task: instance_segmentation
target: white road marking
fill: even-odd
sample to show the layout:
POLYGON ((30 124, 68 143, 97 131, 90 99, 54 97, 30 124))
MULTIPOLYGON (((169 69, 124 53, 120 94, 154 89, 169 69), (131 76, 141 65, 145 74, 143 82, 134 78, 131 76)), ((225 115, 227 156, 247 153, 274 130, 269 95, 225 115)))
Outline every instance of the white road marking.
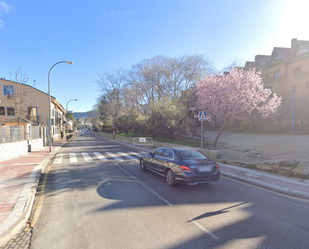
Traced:
POLYGON ((258 178, 260 176, 256 175, 250 173, 246 173, 246 175, 251 177, 258 178))
POLYGON ((110 152, 106 152, 106 154, 107 154, 111 157, 112 157, 117 160, 121 162, 123 161, 123 159, 114 154, 110 152))
POLYGON ((82 153, 82 155, 85 161, 88 162, 92 162, 93 161, 91 157, 90 157, 88 153, 82 153))
POLYGON ((219 240, 219 237, 218 237, 211 232, 207 229, 201 225, 197 222, 193 220, 189 220, 189 222, 191 222, 207 234, 216 240, 219 240))
POLYGON ((135 155, 139 158, 145 155, 147 153, 143 152, 140 152, 138 153, 130 151, 131 152, 127 152, 131 154, 131 155, 135 155))
POLYGON ((70 163, 77 163, 78 161, 76 155, 76 153, 70 153, 70 163))
POLYGON ((137 156, 141 157, 141 156, 146 154, 146 152, 144 152, 140 151, 139 153, 130 151, 131 152, 127 152, 133 155, 137 155, 137 156))
POLYGON ((123 168, 119 165, 116 163, 115 163, 117 167, 118 167, 132 178, 137 182, 144 186, 145 188, 155 195, 164 202, 168 205, 171 206, 173 206, 173 204, 168 201, 164 198, 158 194, 153 190, 143 183, 136 178, 123 168))
POLYGON ((98 159, 102 161, 106 160, 108 159, 104 157, 101 153, 97 152, 93 152, 96 156, 98 159))
POLYGON ((120 155, 125 157, 131 160, 133 160, 137 161, 139 160, 135 157, 128 155, 128 153, 118 152, 119 155, 120 153, 120 155))
POLYGON ((54 164, 62 164, 63 158, 63 154, 57 154, 55 160, 54 159, 54 164))

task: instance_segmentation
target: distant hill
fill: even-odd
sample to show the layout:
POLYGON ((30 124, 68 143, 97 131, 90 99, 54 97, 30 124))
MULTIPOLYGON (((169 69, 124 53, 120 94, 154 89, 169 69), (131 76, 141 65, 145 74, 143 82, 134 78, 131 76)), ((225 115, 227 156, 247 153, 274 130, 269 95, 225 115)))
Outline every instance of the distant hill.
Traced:
POLYGON ((73 114, 75 119, 82 118, 90 118, 99 116, 97 111, 90 111, 86 112, 74 112, 73 114))

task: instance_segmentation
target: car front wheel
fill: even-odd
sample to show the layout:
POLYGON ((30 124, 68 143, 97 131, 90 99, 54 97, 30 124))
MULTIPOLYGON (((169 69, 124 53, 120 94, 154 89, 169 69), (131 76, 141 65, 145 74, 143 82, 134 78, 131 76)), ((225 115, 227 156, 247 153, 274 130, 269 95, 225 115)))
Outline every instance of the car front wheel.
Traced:
POLYGON ((147 169, 145 165, 145 162, 142 158, 140 161, 140 168, 142 171, 146 171, 147 169))
POLYGON ((171 171, 170 169, 166 171, 165 177, 166 181, 169 186, 175 186, 176 184, 175 178, 174 176, 174 172, 173 174, 172 169, 171 171))

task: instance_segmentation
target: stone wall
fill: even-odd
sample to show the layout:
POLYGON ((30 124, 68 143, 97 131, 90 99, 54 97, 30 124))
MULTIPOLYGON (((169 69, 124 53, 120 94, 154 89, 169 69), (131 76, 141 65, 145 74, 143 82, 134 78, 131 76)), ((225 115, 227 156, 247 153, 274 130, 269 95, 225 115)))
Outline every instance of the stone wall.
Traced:
POLYGON ((31 151, 35 151, 40 150, 43 148, 43 141, 42 137, 37 139, 33 139, 28 141, 27 140, 15 142, 5 143, 0 143, 0 162, 3 161, 15 158, 24 154, 26 154, 31 151))

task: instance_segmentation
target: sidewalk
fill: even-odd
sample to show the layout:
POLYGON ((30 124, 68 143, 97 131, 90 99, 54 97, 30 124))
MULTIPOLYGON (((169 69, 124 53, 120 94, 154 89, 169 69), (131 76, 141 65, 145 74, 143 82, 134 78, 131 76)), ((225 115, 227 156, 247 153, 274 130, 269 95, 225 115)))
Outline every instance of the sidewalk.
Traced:
MULTIPOLYGON (((51 153, 49 153, 49 147, 45 147, 43 150, 29 153, 14 159, 0 162, 0 247, 5 245, 26 223, 30 215, 36 191, 41 173, 47 164, 66 142, 64 139, 55 141, 51 153)), ((221 175, 229 177, 241 181, 252 184, 284 194, 306 199, 309 199, 309 180, 294 179, 254 170, 251 170, 235 166, 224 164, 219 164, 221 168, 221 175)), ((136 148, 146 151, 151 151, 154 149, 143 147, 137 147, 125 142, 110 139, 112 141, 136 148)))
POLYGON ((16 158, 0 162, 0 247, 5 245, 26 223, 30 215, 41 173, 47 164, 66 142, 65 138, 64 139, 56 140, 52 148, 52 152, 50 154, 48 146, 39 151, 31 152, 16 158))

